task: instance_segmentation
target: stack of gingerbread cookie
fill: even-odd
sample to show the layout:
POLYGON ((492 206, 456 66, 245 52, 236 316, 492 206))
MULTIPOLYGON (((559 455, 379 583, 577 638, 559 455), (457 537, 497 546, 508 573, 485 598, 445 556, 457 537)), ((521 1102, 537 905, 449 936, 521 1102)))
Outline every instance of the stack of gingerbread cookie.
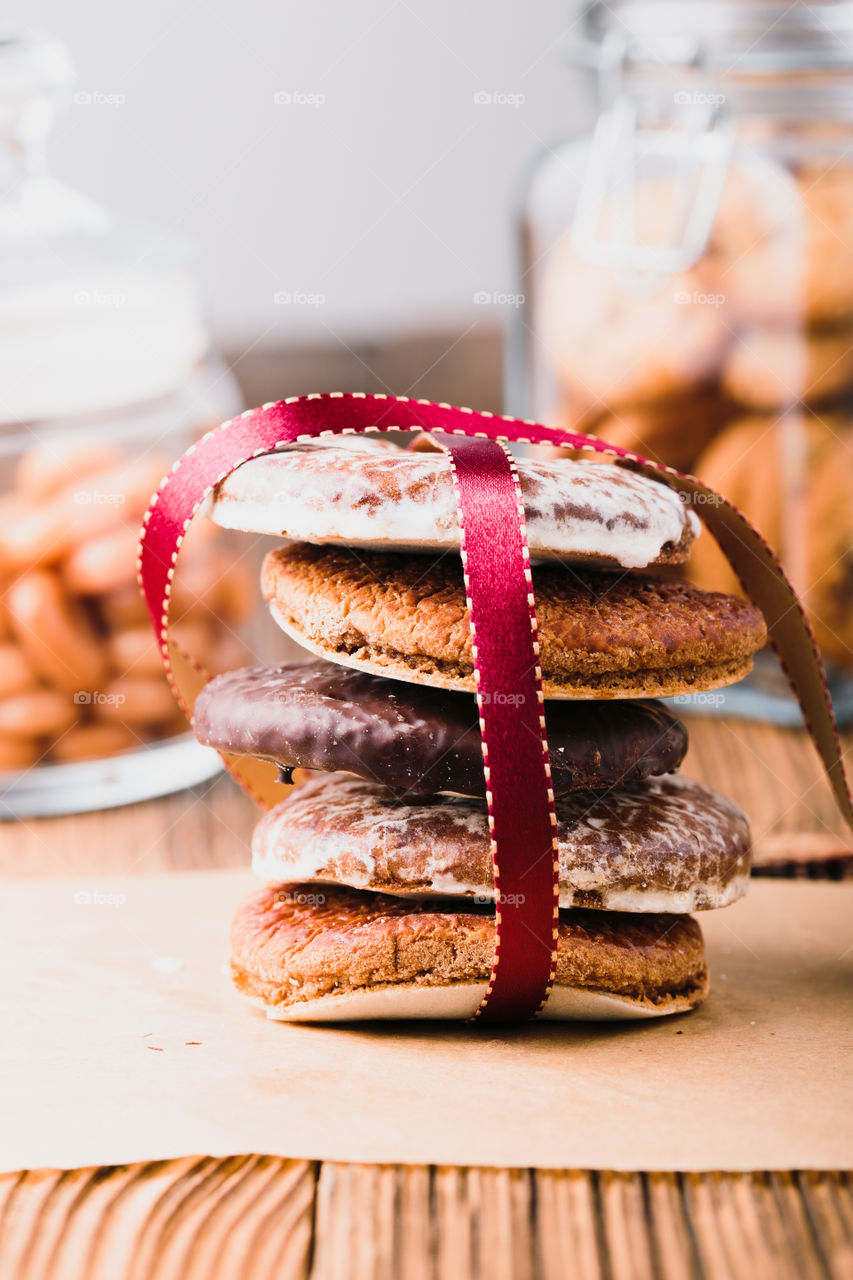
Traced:
MULTIPOLYGON (((266 454, 239 467, 215 491, 209 513, 223 526, 287 538, 264 562, 262 591, 278 624, 316 657, 312 661, 234 671, 209 682, 195 704, 197 737, 221 751, 275 761, 286 784, 296 767, 317 772, 262 817, 253 837, 253 868, 266 884, 239 909, 231 934, 234 984, 274 1018, 289 1020, 465 1016, 474 1013, 487 986, 494 943, 494 888, 473 668, 452 477, 444 453, 407 451, 374 437, 335 437, 266 454)), ((655 569, 685 562, 699 523, 668 486, 620 467, 591 461, 521 459, 517 466, 527 514, 558 828, 560 913, 556 982, 542 1017, 641 1018, 692 1009, 707 995, 708 979, 699 924, 687 913, 727 905, 746 891, 750 854, 747 820, 732 802, 676 773, 688 746, 685 728, 657 698, 717 688, 743 677, 766 636, 761 614, 742 597, 705 593, 655 569)))

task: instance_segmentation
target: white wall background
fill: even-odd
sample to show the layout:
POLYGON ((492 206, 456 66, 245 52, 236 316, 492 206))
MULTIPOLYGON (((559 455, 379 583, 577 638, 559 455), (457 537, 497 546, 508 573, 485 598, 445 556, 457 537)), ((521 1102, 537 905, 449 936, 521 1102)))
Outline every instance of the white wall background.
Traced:
POLYGON ((570 0, 224 0, 12 0, 6 16, 65 39, 78 65, 78 89, 123 98, 119 105, 73 104, 55 131, 50 162, 57 173, 122 214, 193 237, 202 247, 215 327, 231 344, 344 338, 484 319, 474 293, 512 289, 509 217, 526 162, 574 127, 572 86, 560 48, 577 19, 570 0), (274 304, 277 291, 325 296, 323 306, 274 304), (475 102, 477 93, 515 95, 521 104, 475 102), (276 106, 276 93, 300 99, 276 106), (319 95, 319 106, 301 99, 319 95))

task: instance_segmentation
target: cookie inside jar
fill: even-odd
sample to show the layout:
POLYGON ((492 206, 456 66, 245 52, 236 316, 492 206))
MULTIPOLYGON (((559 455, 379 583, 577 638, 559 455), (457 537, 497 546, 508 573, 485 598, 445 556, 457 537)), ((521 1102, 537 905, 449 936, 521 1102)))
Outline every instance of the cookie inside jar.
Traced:
MULTIPOLYGON (((853 716, 853 651, 846 639, 853 608, 846 582, 851 555, 849 468, 832 450, 846 449, 853 391, 853 48, 838 30, 853 18, 832 6, 638 4, 589 5, 572 55, 591 121, 588 129, 550 151, 533 172, 519 225, 521 310, 510 339, 508 395, 510 411, 590 434, 665 465, 696 473, 740 506, 767 533, 804 598, 827 662, 837 711, 845 720, 853 716), (831 518, 819 492, 836 495, 831 518), (780 481, 768 511, 769 476, 780 481)), ((786 721, 797 716, 779 681, 780 699, 743 695, 743 711, 786 721)), ((701 584, 717 586, 725 576, 706 546, 701 584)))
MULTIPOLYGON (((99 766, 114 773, 120 759, 128 775, 150 773, 151 750, 160 743, 187 742, 188 728, 169 687, 156 640, 136 579, 137 541, 144 512, 168 465, 168 458, 155 450, 131 453, 98 433, 63 432, 4 459, 5 492, 0 495, 0 569, 3 603, 0 615, 0 763, 4 801, 14 808, 23 790, 36 811, 41 807, 34 793, 44 787, 52 811, 64 807, 65 778, 61 766, 85 767, 93 795, 100 789, 95 779, 99 766)), ((222 534, 199 521, 188 531, 184 555, 173 585, 174 637, 211 672, 223 671, 245 659, 248 650, 239 635, 252 606, 251 570, 229 554, 222 534)))

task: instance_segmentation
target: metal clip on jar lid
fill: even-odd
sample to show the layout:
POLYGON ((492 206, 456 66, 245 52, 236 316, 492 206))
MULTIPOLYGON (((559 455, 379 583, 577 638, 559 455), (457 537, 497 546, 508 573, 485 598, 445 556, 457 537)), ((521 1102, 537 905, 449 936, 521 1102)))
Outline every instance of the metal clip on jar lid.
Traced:
POLYGON ((657 103, 654 123, 644 123, 641 103, 625 85, 628 43, 617 33, 604 38, 602 71, 611 104, 600 116, 591 144, 573 227, 573 244, 577 253, 592 264, 625 272, 637 292, 646 283, 657 289, 660 279, 685 270, 701 256, 707 242, 729 164, 734 139, 719 97, 711 89, 670 92, 669 110, 657 103), (644 172, 670 181, 673 196, 666 214, 667 226, 655 228, 661 235, 653 242, 643 243, 638 236, 636 187, 644 172), (613 228, 608 238, 602 237, 601 226, 606 208, 613 228))
MULTIPOLYGON (((658 288, 662 278, 687 270, 705 251, 731 158, 734 141, 733 118, 748 94, 765 93, 768 83, 778 91, 778 78, 821 70, 836 73, 853 69, 853 4, 844 2, 808 5, 738 4, 705 0, 689 5, 671 0, 618 0, 605 5, 597 1, 586 10, 583 37, 573 50, 577 61, 598 73, 602 111, 592 140, 573 227, 573 244, 578 255, 592 264, 622 272, 624 285, 636 293, 658 288), (645 178, 667 182, 670 201, 654 228, 655 241, 643 240, 638 231, 637 188, 645 178), (610 233, 601 231, 606 214, 610 233)), ((807 92, 816 92, 812 79, 807 92)))
POLYGON ((846 0, 819 0, 815 3, 734 2, 726 0, 636 0, 595 0, 585 9, 582 38, 574 50, 587 67, 599 69, 604 38, 615 31, 627 41, 632 59, 661 64, 687 64, 701 51, 704 62, 718 74, 742 76, 853 68, 853 4, 846 0))

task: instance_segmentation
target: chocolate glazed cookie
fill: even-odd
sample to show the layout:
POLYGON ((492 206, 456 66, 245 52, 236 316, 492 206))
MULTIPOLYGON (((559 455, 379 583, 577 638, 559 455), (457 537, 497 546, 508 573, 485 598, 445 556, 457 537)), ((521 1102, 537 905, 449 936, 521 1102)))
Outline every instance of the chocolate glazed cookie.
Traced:
MULTIPOLYGON (((323 660, 233 671, 212 679, 194 704, 194 729, 200 741, 225 753, 256 756, 274 761, 285 771, 299 766, 329 772, 346 771, 401 792, 422 795, 443 791, 482 796, 485 790, 477 708, 473 695, 428 688, 355 671, 323 660)), ((555 793, 599 789, 677 770, 687 749, 687 735, 682 723, 658 702, 640 701, 547 703, 546 718, 555 793)))

